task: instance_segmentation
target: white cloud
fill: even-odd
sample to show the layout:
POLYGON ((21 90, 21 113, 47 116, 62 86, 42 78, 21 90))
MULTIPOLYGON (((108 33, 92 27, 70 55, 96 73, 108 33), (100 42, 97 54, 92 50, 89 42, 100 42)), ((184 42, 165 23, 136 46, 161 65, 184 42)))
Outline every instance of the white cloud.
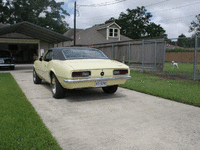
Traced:
POLYGON ((62 2, 66 3, 70 0, 56 0, 56 2, 62 2))
MULTIPOLYGON (((153 17, 152 16, 151 21, 161 25, 165 29, 168 36, 170 38, 178 37, 182 33, 189 37, 192 34, 188 32, 191 21, 194 20, 195 15, 199 14, 200 2, 196 0, 170 0, 166 1, 162 0, 137 0, 131 1, 133 0, 127 0, 123 2, 114 4, 113 3, 119 0, 77 0, 77 24, 77 28, 82 28, 84 29, 92 26, 96 24, 104 23, 104 22, 112 17, 118 18, 121 11, 126 13, 126 9, 134 9, 138 6, 146 6, 147 11, 152 13, 153 17), (79 5, 91 5, 94 4, 112 4, 112 5, 103 6, 99 7, 88 7, 78 6, 79 5)), ((73 13, 71 16, 66 18, 66 20, 73 29, 74 22, 74 18, 73 13)), ((67 0, 68 5, 68 9, 73 9, 74 5, 74 0, 67 0)), ((58 0, 56 1, 62 1, 58 0)))
MULTIPOLYGON (((45 17, 46 15, 46 13, 44 11, 40 13, 39 17, 45 17)), ((51 7, 50 6, 48 7, 47 8, 45 11, 51 12, 51 7)))

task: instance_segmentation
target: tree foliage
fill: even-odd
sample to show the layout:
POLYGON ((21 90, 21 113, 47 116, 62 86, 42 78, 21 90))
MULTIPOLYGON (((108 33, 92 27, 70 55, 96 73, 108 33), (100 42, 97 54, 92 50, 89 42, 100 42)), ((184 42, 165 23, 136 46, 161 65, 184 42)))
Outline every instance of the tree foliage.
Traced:
POLYGON ((104 23, 114 22, 112 21, 115 21, 120 27, 121 25, 121 34, 133 39, 138 39, 144 37, 166 37, 165 30, 159 25, 154 24, 156 23, 150 22, 150 18, 152 17, 151 13, 146 10, 144 6, 140 7, 135 8, 137 9, 127 9, 127 13, 122 12, 119 16, 118 20, 112 17, 104 23))
POLYGON ((167 44, 170 44, 182 47, 183 48, 194 48, 195 44, 195 37, 193 36, 190 38, 187 37, 183 34, 182 34, 178 36, 178 40, 176 41, 172 41, 169 39, 167 39, 167 44))
POLYGON ((3 10, 3 14, 1 14, 0 15, 0 22, 14 24, 14 22, 19 23, 17 22, 27 21, 38 25, 49 29, 60 33, 63 33, 67 31, 68 24, 64 21, 65 17, 70 15, 61 7, 64 3, 65 2, 57 2, 54 0, 16 0, 8 1, 5 3, 0 0, 1 6, 3 10), (4 15, 5 12, 6 15, 4 15))
POLYGON ((3 0, 0 0, 0 22, 3 23, 7 23, 7 18, 9 18, 10 14, 9 5, 10 7, 10 2, 9 1, 5 2, 7 3, 3 2, 3 0))
POLYGON ((186 36, 183 34, 182 34, 178 36, 178 40, 177 45, 181 47, 185 47, 186 42, 185 44, 186 40, 186 36))
POLYGON ((189 32, 195 32, 195 34, 199 35, 200 33, 200 14, 199 14, 195 16, 196 20, 193 20, 191 23, 190 27, 189 28, 189 32))

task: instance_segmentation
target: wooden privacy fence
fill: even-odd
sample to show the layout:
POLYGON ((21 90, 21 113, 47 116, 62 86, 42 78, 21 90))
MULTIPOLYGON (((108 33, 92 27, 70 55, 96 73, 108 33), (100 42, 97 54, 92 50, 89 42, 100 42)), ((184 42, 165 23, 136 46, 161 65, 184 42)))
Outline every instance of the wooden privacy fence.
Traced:
POLYGON ((97 48, 104 52, 110 59, 118 60, 119 61, 124 62, 130 66, 132 68, 140 69, 145 70, 150 70, 163 71, 164 67, 165 55, 165 43, 164 39, 153 39, 149 40, 145 39, 146 40, 134 40, 123 42, 108 43, 102 44, 97 44, 92 46, 96 48, 97 48))
MULTIPOLYGON (((194 63, 194 52, 166 52, 165 59, 166 62, 170 62, 173 61, 183 63, 194 63)), ((198 53, 197 56, 197 58, 200 58, 200 53, 198 53)), ((200 63, 200 59, 197 59, 197 63, 200 63)))

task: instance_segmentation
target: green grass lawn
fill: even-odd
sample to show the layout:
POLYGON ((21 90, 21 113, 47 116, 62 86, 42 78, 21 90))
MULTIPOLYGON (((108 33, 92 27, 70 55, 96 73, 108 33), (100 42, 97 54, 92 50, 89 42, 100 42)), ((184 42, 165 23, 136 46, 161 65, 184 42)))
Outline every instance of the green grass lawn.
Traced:
POLYGON ((190 81, 171 80, 167 80, 157 77, 156 77, 152 74, 144 74, 138 71, 131 71, 131 79, 127 80, 128 81, 124 84, 119 86, 126 88, 137 91, 157 96, 176 101, 196 106, 200 106, 200 82, 190 81))
POLYGON ((24 94, 21 90, 16 82, 13 78, 11 74, 7 73, 1 73, 0 76, 0 133, 0 150, 17 150, 22 149, 31 150, 42 149, 40 150, 53 149, 61 149, 54 137, 51 134, 51 133, 44 124, 39 116, 31 104, 27 99, 24 94))
MULTIPOLYGON (((40 149, 44 150, 49 149, 61 149, 54 137, 51 134, 51 133, 44 124, 39 116, 31 104, 27 99, 13 78, 10 73, 4 73, 0 75, 0 137, 0 149, 5 150, 16 149, 14 150, 23 149, 40 149)), ((200 106, 200 82, 190 81, 183 81, 167 80, 156 77, 152 74, 144 74, 138 71, 131 71, 132 78, 127 81, 122 87, 145 93, 169 99, 183 103, 190 104, 196 106, 200 106)))

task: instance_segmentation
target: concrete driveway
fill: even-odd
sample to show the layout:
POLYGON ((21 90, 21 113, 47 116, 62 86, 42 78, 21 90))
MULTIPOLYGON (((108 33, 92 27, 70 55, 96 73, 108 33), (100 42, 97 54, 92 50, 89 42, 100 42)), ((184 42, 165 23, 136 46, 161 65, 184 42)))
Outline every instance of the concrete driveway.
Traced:
POLYGON ((115 95, 108 95, 103 93, 102 89, 95 89, 73 90, 69 91, 69 95, 64 98, 59 100, 52 97, 49 85, 45 81, 40 85, 33 84, 32 79, 32 74, 31 65, 25 69, 11 71, 11 73, 44 122, 63 149, 68 150, 132 150, 142 150, 146 149, 153 150, 198 150, 200 146, 200 108, 187 105, 145 94, 121 88, 120 87, 115 95))

